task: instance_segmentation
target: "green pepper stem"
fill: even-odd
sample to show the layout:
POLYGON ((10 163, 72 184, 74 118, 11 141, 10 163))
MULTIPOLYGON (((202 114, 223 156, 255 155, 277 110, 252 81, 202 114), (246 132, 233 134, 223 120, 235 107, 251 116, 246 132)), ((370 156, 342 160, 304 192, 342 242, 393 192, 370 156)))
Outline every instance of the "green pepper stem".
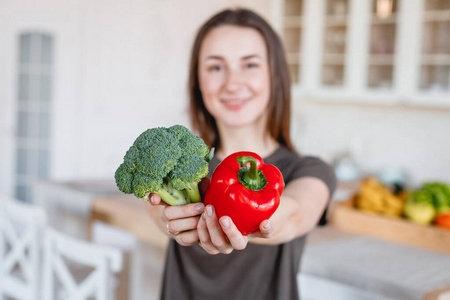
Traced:
POLYGON ((257 169, 257 164, 255 158, 251 156, 240 156, 235 159, 240 165, 241 167, 245 167, 247 163, 250 163, 250 167, 247 167, 240 170, 239 179, 246 187, 252 190, 261 190, 267 183, 265 178, 261 171, 257 169))

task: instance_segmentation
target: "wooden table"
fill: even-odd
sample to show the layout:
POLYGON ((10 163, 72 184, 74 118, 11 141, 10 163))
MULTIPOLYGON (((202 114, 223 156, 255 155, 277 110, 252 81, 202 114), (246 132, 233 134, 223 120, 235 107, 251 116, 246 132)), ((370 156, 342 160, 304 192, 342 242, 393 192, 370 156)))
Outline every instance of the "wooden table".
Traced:
POLYGON ((133 196, 125 195, 120 195, 116 196, 100 196, 93 198, 92 207, 90 218, 90 222, 100 221, 108 224, 128 231, 134 234, 137 238, 141 240, 163 248, 167 246, 169 240, 168 236, 162 233, 150 217, 145 206, 148 205, 144 201, 133 196))

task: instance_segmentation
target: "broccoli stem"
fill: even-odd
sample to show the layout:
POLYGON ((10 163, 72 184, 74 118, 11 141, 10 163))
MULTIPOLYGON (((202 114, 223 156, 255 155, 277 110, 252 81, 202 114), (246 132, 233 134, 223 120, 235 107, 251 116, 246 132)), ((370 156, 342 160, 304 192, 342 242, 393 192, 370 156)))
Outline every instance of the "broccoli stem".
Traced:
POLYGON ((163 184, 162 188, 157 192, 155 193, 160 196, 163 201, 170 205, 182 205, 190 203, 190 202, 189 198, 185 192, 181 191, 171 188, 171 186, 166 184, 163 184))
POLYGON ((187 188, 185 190, 189 198, 191 203, 200 202, 201 200, 201 198, 197 183, 189 183, 187 188))

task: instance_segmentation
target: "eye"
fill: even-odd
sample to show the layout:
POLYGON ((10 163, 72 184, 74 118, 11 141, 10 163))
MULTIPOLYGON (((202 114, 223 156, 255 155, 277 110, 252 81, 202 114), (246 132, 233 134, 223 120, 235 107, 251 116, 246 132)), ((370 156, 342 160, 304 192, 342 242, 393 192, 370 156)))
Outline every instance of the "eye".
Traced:
POLYGON ((211 72, 218 72, 222 70, 223 68, 222 66, 218 65, 213 65, 209 67, 208 66, 208 71, 211 72))
POLYGON ((256 63, 248 63, 244 66, 248 69, 252 69, 257 68, 260 66, 256 63))

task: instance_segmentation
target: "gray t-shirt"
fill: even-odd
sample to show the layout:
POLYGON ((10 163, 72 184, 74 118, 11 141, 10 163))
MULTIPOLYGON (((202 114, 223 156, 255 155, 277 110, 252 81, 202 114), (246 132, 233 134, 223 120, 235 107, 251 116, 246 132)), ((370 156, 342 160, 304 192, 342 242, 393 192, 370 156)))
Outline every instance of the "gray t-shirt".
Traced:
MULTIPOLYGON (((299 299, 296 276, 300 267, 300 261, 304 246, 306 235, 287 243, 278 245, 259 245, 249 243, 243 251, 234 251, 230 254, 209 255, 197 244, 187 247, 179 245, 173 239, 169 242, 164 273, 161 300, 182 300, 186 299, 199 300, 254 300, 282 300, 299 299)), ((336 180, 332 168, 321 160, 314 157, 301 157, 284 147, 279 147, 274 153, 263 159, 265 163, 272 164, 278 167, 282 173, 286 184, 297 178, 309 176, 318 178, 324 181, 332 194, 336 186, 336 180)), ((210 177, 216 166, 221 162, 214 157, 210 163, 210 177)))

